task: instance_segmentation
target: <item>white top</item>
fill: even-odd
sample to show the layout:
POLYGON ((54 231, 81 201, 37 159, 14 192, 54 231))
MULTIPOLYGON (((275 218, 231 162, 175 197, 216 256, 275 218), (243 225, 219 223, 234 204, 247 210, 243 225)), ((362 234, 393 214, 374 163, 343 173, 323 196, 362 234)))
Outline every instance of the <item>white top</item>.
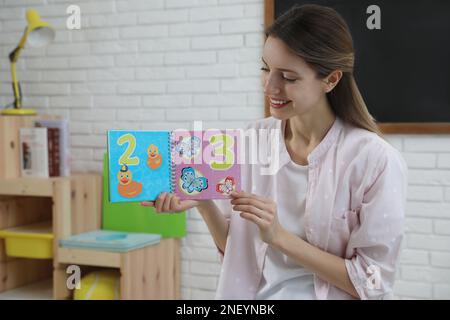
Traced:
MULTIPOLYGON (((261 282, 256 295, 256 299, 282 299, 303 300, 316 299, 314 288, 314 278, 312 273, 278 250, 273 249, 269 246, 266 252, 261 282)), ((304 224, 305 202, 306 198, 308 174, 308 166, 302 166, 291 161, 286 165, 274 177, 276 185, 277 195, 276 199, 277 205, 278 220, 285 229, 303 239, 306 239, 304 224)))

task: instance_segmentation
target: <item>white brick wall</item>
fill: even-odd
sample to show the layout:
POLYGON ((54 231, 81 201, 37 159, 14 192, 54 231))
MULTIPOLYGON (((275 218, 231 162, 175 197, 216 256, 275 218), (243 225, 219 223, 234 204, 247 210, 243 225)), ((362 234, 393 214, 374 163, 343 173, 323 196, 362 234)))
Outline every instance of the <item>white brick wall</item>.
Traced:
POLYGON ((398 297, 406 299, 450 299, 448 287, 450 283, 450 239, 449 235, 450 225, 450 203, 446 194, 450 181, 449 177, 450 171, 445 170, 445 158, 449 156, 450 138, 446 135, 390 135, 389 139, 402 153, 409 167, 409 181, 406 226, 406 237, 395 288, 395 292, 398 297), (443 159, 440 165, 436 159, 443 159))
MULTIPOLYGON (((105 130, 116 128, 159 129, 190 128, 193 120, 204 119, 204 127, 237 127, 263 116, 262 94, 259 77, 259 62, 262 42, 263 0, 0 0, 0 103, 4 105, 12 101, 7 55, 16 45, 25 25, 25 8, 32 7, 37 9, 45 19, 53 24, 57 31, 56 41, 46 48, 24 50, 18 66, 26 107, 38 108, 38 112, 63 115, 71 120, 71 150, 74 171, 100 171, 105 145, 105 130), (82 29, 70 31, 65 28, 66 7, 73 3, 80 5, 82 13, 82 29)), ((389 141, 403 153, 410 169, 406 226, 407 233, 395 290, 397 297, 406 299, 429 298, 450 298, 450 137, 446 135, 389 135, 389 141)), ((188 214, 188 236, 182 241, 182 294, 185 299, 207 299, 214 297, 220 266, 214 244, 203 221, 195 210, 188 214)))

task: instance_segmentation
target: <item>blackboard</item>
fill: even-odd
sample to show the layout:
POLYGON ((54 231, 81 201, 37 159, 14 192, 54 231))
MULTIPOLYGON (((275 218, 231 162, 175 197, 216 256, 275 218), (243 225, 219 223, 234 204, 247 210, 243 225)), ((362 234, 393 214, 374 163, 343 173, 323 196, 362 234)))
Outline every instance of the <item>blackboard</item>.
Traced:
POLYGON ((450 133, 450 1, 438 0, 379 0, 375 1, 357 0, 318 0, 310 1, 288 0, 266 0, 266 25, 270 25, 273 20, 296 4, 318 4, 332 7, 341 14, 348 24, 353 37, 355 52, 355 66, 354 75, 362 94, 371 113, 379 123, 384 124, 385 132, 450 133), (380 29, 368 29, 367 20, 373 13, 367 13, 367 8, 375 3, 380 9, 380 29))

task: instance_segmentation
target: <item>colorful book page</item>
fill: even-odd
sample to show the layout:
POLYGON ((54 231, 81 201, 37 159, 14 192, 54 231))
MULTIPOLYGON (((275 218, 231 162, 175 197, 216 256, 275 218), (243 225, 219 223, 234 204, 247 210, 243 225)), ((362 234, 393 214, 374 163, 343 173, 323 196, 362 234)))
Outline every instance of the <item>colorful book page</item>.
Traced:
POLYGON ((182 199, 215 199, 228 198, 232 190, 240 190, 240 166, 237 161, 238 151, 239 131, 225 132, 210 130, 212 131, 192 132, 186 133, 174 131, 172 134, 174 149, 172 153, 175 169, 174 189, 176 194, 182 199))
POLYGON ((110 202, 118 202, 137 201, 154 200, 162 192, 171 192, 171 175, 170 140, 170 132, 166 131, 136 131, 112 130, 108 133, 109 176, 110 182, 110 202))

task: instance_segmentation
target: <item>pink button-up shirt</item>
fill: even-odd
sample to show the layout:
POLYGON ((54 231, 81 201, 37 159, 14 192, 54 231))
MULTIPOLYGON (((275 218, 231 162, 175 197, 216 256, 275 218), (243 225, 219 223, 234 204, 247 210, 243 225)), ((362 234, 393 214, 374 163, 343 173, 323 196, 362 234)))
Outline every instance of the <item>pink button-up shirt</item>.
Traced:
MULTIPOLYGON (((383 299, 392 298, 393 285, 403 236, 404 215, 407 184, 407 167, 399 152, 376 134, 347 124, 337 117, 334 123, 322 141, 308 156, 308 181, 304 224, 307 240, 310 244, 337 256, 344 258, 349 277, 361 299, 383 299)), ((254 299, 260 283, 267 244, 260 239, 258 227, 234 213, 228 200, 218 200, 216 203, 229 220, 229 229, 216 296, 217 299, 254 299)), ((262 164, 243 164, 242 169, 242 190, 270 198, 276 202, 277 196, 273 180, 274 176, 261 174, 262 164)), ((285 145, 284 136, 285 121, 269 118, 255 122, 251 127, 257 129, 279 129, 279 169, 291 160, 285 145)), ((315 295, 319 299, 354 299, 350 295, 315 275, 314 280, 315 295)), ((262 143, 261 139, 269 139, 269 136, 258 136, 258 146, 262 143)))

